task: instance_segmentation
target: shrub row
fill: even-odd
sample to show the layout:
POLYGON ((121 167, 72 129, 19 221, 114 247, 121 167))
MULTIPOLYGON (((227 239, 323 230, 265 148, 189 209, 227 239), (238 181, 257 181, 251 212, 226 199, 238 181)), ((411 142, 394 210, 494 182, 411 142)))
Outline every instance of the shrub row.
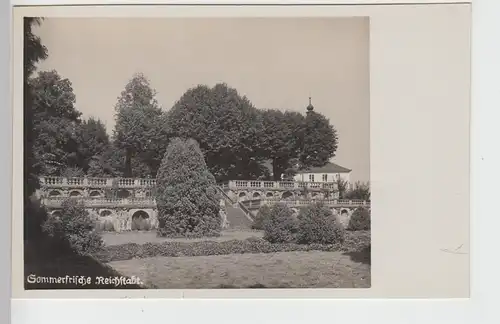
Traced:
POLYGON ((214 241, 180 242, 147 243, 141 245, 134 243, 130 243, 112 246, 107 246, 92 255, 101 261, 105 262, 129 260, 135 258, 142 258, 162 256, 167 257, 196 256, 221 255, 234 254, 257 253, 269 253, 299 251, 338 251, 351 252, 360 251, 370 245, 370 234, 366 232, 354 232, 351 234, 347 235, 343 244, 308 244, 286 243, 271 243, 263 239, 254 237, 243 240, 234 240, 218 242, 214 241))

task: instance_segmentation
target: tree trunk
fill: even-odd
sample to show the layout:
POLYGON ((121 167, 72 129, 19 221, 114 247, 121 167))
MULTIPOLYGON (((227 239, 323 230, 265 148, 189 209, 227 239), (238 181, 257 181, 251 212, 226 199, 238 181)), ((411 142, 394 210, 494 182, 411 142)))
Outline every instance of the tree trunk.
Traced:
POLYGON ((278 159, 273 159, 272 168, 273 166, 273 177, 274 181, 280 181, 281 179, 281 175, 284 173, 285 169, 284 165, 282 160, 278 159))

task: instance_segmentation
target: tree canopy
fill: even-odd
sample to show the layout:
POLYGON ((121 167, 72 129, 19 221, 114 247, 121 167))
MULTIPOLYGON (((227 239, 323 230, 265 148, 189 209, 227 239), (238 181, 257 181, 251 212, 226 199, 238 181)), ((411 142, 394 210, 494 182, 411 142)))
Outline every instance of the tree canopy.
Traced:
POLYGON ((125 166, 124 175, 128 177, 135 176, 133 171, 132 162, 133 159, 140 159, 140 164, 144 164, 149 168, 148 173, 154 176, 159 166, 167 139, 167 130, 163 122, 162 111, 155 98, 156 92, 151 86, 149 80, 142 74, 135 74, 131 80, 127 83, 124 90, 121 94, 115 107, 116 117, 116 123, 113 135, 113 141, 116 148, 124 151, 125 157, 125 166))

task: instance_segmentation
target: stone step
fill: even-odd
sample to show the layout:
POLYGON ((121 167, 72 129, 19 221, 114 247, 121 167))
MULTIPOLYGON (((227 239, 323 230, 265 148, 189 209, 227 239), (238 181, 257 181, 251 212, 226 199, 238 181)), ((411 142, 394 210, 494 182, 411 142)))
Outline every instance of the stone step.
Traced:
POLYGON ((252 224, 252 223, 241 209, 236 207, 226 207, 227 219, 229 223, 229 228, 234 229, 250 229, 252 224))

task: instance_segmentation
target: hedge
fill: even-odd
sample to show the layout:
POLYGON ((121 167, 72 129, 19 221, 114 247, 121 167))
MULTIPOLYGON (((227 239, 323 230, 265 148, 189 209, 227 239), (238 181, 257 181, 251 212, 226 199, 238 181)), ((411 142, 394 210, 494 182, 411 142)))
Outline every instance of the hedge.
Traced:
POLYGON ((311 244, 307 245, 292 243, 271 243, 261 238, 252 237, 245 240, 234 240, 218 242, 214 241, 178 242, 146 243, 141 245, 134 243, 130 243, 112 246, 108 246, 92 255, 102 262, 121 261, 136 258, 159 257, 157 256, 168 257, 198 256, 237 254, 256 253, 267 253, 301 251, 334 251, 355 252, 363 250, 370 245, 370 233, 359 231, 349 233, 346 238, 343 244, 338 243, 326 245, 322 244, 311 244))

